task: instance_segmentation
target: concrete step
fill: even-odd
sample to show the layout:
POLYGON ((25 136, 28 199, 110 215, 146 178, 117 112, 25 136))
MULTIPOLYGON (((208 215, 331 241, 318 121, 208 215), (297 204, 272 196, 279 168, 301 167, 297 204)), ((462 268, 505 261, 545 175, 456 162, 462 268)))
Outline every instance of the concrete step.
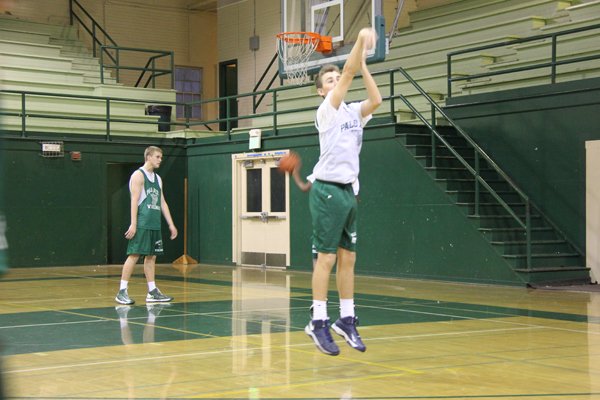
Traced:
POLYGON ((9 90, 40 92, 66 94, 91 95, 95 95, 94 91, 97 85, 78 83, 50 82, 43 80, 38 80, 34 79, 25 81, 17 79, 13 79, 5 76, 2 79, 2 89, 9 90))
POLYGON ((11 53, 30 54, 39 56, 54 57, 60 57, 61 53, 61 47, 47 44, 31 43, 15 41, 6 40, 2 38, 0 41, 0 51, 5 52, 11 53))
POLYGON ((17 66, 0 64, 0 70, 2 73, 4 78, 13 80, 32 81, 38 80, 44 81, 73 84, 84 83, 84 72, 69 71, 57 69, 34 67, 17 66))
MULTIPOLYGON (((50 118, 44 118, 31 116, 26 118, 26 128, 29 135, 37 132, 65 134, 83 134, 106 135, 106 121, 86 121, 78 119, 50 118)), ((124 119, 146 123, 124 122, 110 122, 111 135, 150 136, 155 137, 159 135, 156 121, 159 117, 149 116, 140 116, 136 117, 122 116, 123 120, 124 119)), ((17 116, 3 116, 3 129, 8 131, 21 132, 21 117, 17 116)), ((87 116, 101 119, 105 117, 102 115, 89 115, 87 116)), ((56 116, 64 117, 69 116, 62 112, 56 116)), ((74 115, 73 117, 82 117, 82 115, 74 115)))
POLYGON ((600 17, 596 16, 590 16, 576 21, 572 21, 560 23, 552 23, 540 28, 540 34, 553 33, 559 32, 571 29, 576 29, 584 27, 587 27, 591 25, 595 25, 600 23, 600 17))
POLYGON ((522 37, 530 36, 535 33, 537 29, 546 25, 546 19, 542 17, 523 17, 512 20, 491 23, 483 27, 476 24, 471 25, 458 23, 454 25, 443 26, 432 30, 426 29, 400 31, 393 39, 395 48, 402 48, 407 52, 416 52, 419 47, 422 51, 422 43, 427 42, 435 43, 438 46, 446 48, 461 41, 467 41, 480 40, 486 37, 496 37, 506 35, 514 35, 522 37))
POLYGON ((414 12, 410 14, 411 25, 417 28, 439 25, 458 20, 469 20, 475 18, 484 18, 488 17, 499 18, 513 18, 525 15, 552 15, 558 11, 578 2, 569 0, 563 1, 550 1, 546 0, 536 1, 509 0, 465 1, 458 0, 444 5, 414 12))
POLYGON ((583 21, 587 20, 591 18, 600 18, 600 0, 593 1, 588 1, 584 3, 571 6, 566 9, 570 17, 573 22, 583 21))
MULTIPOLYGON (((27 113, 56 113, 58 114, 62 112, 70 114, 105 114, 106 110, 106 101, 101 99, 75 98, 29 94, 25 96, 27 113)), ((137 103, 118 101, 111 101, 110 104, 111 115, 134 116, 144 116, 146 107, 145 103, 137 103)), ((17 93, 0 93, 0 99, 4 110, 21 112, 22 107, 22 96, 17 93)))
MULTIPOLYGON (((461 94, 471 94, 484 93, 492 91, 513 89, 531 86, 550 84, 550 77, 549 72, 541 73, 540 70, 531 70, 529 71, 523 71, 516 74, 505 74, 492 77, 480 78, 474 79, 466 84, 458 85, 461 89, 461 94)), ((600 77, 600 65, 597 60, 589 62, 563 65, 557 68, 556 82, 563 82, 591 78, 600 77)))
POLYGON ((0 29, 6 29, 17 30, 42 34, 47 34, 51 37, 58 38, 67 38, 76 40, 78 36, 77 28, 69 25, 62 25, 48 24, 37 22, 22 20, 14 16, 0 15, 0 29))
POLYGON ((16 67, 20 66, 27 67, 38 67, 42 66, 45 68, 68 71, 72 70, 72 60, 67 58, 59 57, 52 57, 20 53, 7 52, 0 50, 0 59, 2 64, 16 67))
POLYGON ((0 38, 4 40, 29 43, 42 44, 53 44, 51 42, 50 35, 48 34, 33 32, 24 31, 12 29, 0 28, 0 38))

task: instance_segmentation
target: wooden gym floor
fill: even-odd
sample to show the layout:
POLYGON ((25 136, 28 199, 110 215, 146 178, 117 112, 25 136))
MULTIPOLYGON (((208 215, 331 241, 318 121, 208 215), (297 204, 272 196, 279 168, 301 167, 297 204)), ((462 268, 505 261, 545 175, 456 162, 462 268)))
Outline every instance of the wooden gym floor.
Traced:
MULTIPOLYGON (((321 354, 304 333, 310 302, 310 273, 269 271, 201 265, 182 270, 164 264, 157 269, 157 281, 162 291, 176 298, 172 305, 147 307, 144 301, 146 285, 139 266, 130 285, 130 295, 138 301, 132 308, 120 307, 114 302, 121 266, 12 269, 0 282, 0 337, 3 343, 2 375, 9 399, 81 399, 288 398, 317 399, 600 399, 600 292, 556 291, 367 277, 357 277, 356 298, 361 334, 368 348, 365 354, 353 350, 334 334, 342 352, 337 358, 321 354)), ((329 311, 332 319, 337 318, 337 298, 331 294, 329 311)))

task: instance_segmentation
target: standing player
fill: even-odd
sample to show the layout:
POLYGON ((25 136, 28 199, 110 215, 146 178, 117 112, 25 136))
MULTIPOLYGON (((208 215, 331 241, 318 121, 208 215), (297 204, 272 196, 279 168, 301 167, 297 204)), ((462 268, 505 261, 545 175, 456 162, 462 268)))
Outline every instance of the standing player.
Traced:
POLYGON ((331 336, 326 301, 331 270, 337 261, 336 281, 340 299, 340 317, 332 326, 335 332, 342 336, 351 347, 364 352, 366 348, 356 329, 358 323, 354 308, 354 269, 356 257, 356 219, 357 203, 352 185, 357 181, 359 170, 359 155, 362 144, 363 128, 382 101, 382 97, 366 65, 366 52, 375 45, 377 37, 374 29, 364 28, 360 32, 341 73, 335 65, 323 66, 316 80, 317 92, 324 100, 317 111, 316 126, 319 132, 320 156, 312 174, 315 179, 310 189, 309 202, 313 228, 313 244, 318 254, 312 277, 313 318, 304 329, 322 352, 331 355, 339 355, 339 349, 331 336), (344 98, 349 89, 354 77, 360 70, 367 93, 367 99, 361 102, 346 104, 344 98))
POLYGON ((154 145, 145 149, 144 155, 145 161, 144 165, 132 174, 129 184, 131 195, 131 223, 125 235, 129 242, 127 252, 128 256, 123 267, 120 288, 115 299, 119 303, 128 305, 136 303, 128 295, 127 291, 129 279, 140 256, 144 255, 144 271, 148 286, 148 293, 145 302, 170 302, 174 298, 164 295, 155 285, 155 270, 156 254, 163 254, 163 245, 161 233, 161 212, 168 224, 171 240, 175 239, 178 233, 171 216, 162 188, 162 180, 154 171, 159 168, 162 161, 162 150, 154 145))

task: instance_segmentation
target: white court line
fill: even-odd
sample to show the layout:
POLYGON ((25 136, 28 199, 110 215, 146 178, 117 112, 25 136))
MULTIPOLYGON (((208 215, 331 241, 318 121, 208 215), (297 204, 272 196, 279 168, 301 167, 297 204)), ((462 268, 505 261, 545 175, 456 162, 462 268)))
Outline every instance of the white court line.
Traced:
MULTIPOLYGON (((578 333, 582 333, 600 335, 600 332, 585 330, 571 329, 535 324, 518 322, 508 321, 500 321, 494 318, 485 318, 486 321, 502 324, 516 325, 533 328, 542 328, 546 329, 564 331, 578 333)), ((481 318, 471 317, 442 313, 425 312, 421 311, 412 310, 370 306, 363 306, 363 308, 374 308, 379 310, 396 311, 400 311, 409 313, 429 315, 468 320, 484 320, 481 318)), ((516 317, 533 318, 541 319, 543 317, 535 317, 520 315, 495 313, 494 315, 498 315, 500 317, 508 317, 512 318, 516 317)), ((584 323, 586 322, 568 321, 562 321, 565 322, 580 323, 584 323)), ((428 321, 431 322, 448 322, 446 321, 428 321)))
MULTIPOLYGON (((260 347, 251 347, 243 349, 236 349, 213 351, 208 351, 161 356, 151 357, 145 357, 113 360, 84 363, 57 365, 53 366, 15 370, 4 370, 3 374, 12 374, 47 371, 50 370, 76 368, 104 365, 128 363, 130 362, 149 361, 163 360, 177 358, 195 357, 204 355, 223 354, 252 350, 261 350, 272 349, 272 346, 262 346, 260 347)), ((505 329, 496 329, 474 330, 463 332, 457 332, 430 334, 414 335, 404 335, 365 339, 365 341, 391 340, 404 338, 411 339, 421 337, 444 336, 454 336, 464 333, 468 334, 479 333, 508 331, 523 330, 528 328, 509 328, 505 329)), ((293 348, 308 347, 314 347, 313 343, 305 342, 307 343, 293 344, 285 347, 293 348)))

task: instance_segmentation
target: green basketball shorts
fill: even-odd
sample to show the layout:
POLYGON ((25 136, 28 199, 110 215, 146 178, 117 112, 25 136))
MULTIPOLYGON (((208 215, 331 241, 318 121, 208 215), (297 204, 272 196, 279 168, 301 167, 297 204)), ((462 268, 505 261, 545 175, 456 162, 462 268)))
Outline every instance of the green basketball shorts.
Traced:
POLYGON ((355 252, 357 239, 356 230, 357 202, 350 183, 346 185, 316 180, 313 184, 309 196, 309 207, 313 226, 312 239, 314 248, 320 253, 336 253, 339 247, 355 252))
POLYGON ((138 228, 134 237, 128 242, 127 255, 137 254, 138 255, 158 255, 163 254, 163 245, 161 231, 159 230, 150 230, 138 228))

